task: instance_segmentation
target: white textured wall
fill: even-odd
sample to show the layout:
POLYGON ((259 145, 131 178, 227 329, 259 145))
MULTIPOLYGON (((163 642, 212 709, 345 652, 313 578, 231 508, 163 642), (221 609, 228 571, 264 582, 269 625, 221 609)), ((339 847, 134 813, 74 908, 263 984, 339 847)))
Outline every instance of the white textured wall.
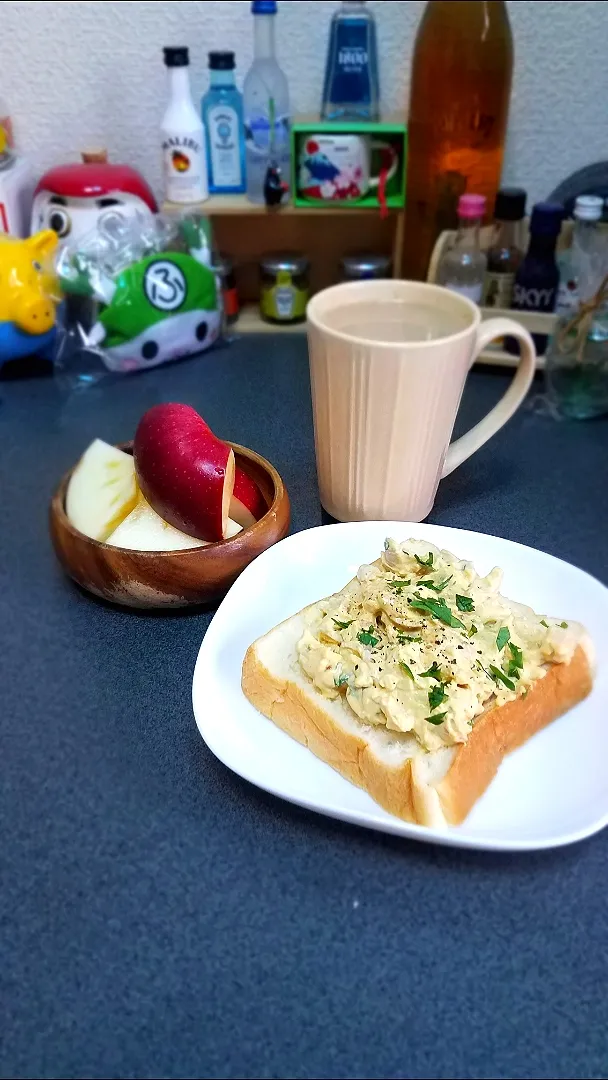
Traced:
MULTIPOLYGON (((190 47, 193 89, 198 99, 206 86, 206 52, 213 48, 235 49, 240 82, 251 60, 252 29, 247 0, 224 2, 166 2, 103 0, 99 2, 72 2, 5 0, 0 6, 0 92, 9 100, 19 144, 41 169, 76 157, 81 147, 107 145, 113 159, 128 161, 142 169, 157 191, 159 186, 158 126, 165 99, 165 76, 160 49, 167 44, 186 44, 190 47)), ((608 156, 608 3, 591 0, 552 2, 548 0, 511 0, 509 7, 515 39, 516 67, 504 180, 524 184, 534 199, 546 196, 559 181, 580 166, 608 156)), ((293 110, 306 113, 318 109, 329 18, 336 3, 283 1, 277 23, 279 56, 290 80, 293 110)), ((378 20, 383 103, 393 110, 406 102, 411 52, 416 27, 424 5, 422 0, 370 2, 378 20)))

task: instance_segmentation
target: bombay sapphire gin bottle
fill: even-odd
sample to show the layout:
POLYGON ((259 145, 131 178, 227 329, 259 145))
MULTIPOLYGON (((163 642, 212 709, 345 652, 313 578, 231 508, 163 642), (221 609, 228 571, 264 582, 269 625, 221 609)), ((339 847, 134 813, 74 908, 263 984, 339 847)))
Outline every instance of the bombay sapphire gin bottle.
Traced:
POLYGON ((321 114, 323 120, 377 121, 379 117, 379 92, 376 35, 376 29, 373 15, 368 11, 364 0, 344 0, 332 17, 326 67, 321 114))

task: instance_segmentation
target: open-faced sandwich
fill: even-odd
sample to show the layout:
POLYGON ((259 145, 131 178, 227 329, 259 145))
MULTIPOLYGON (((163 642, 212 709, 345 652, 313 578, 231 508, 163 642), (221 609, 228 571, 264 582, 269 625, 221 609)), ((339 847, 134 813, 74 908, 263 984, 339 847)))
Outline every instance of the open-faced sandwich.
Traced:
POLYGON ((261 637, 246 651, 241 683, 248 699, 266 716, 352 782, 364 788, 384 809, 406 820, 434 826, 460 823, 492 780, 504 756, 587 695, 593 683, 593 645, 581 624, 542 615, 499 594, 503 574, 497 567, 485 577, 478 576, 472 565, 421 540, 387 541, 380 559, 363 567, 341 591, 306 608, 261 637))

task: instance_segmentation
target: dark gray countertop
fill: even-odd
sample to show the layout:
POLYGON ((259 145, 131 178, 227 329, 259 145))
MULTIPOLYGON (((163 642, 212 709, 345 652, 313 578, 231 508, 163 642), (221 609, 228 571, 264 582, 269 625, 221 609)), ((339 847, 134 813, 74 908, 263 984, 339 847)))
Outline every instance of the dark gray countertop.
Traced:
MULTIPOLYGON (((210 754, 195 728, 190 699, 193 662, 212 613, 145 615, 106 606, 81 593, 61 574, 48 541, 46 515, 50 490, 95 434, 114 442, 130 437, 143 410, 162 399, 190 402, 220 434, 251 446, 275 462, 291 491, 294 530, 320 524, 304 338, 269 336, 241 340, 225 350, 67 398, 47 379, 0 384, 2 755, 2 1031, 0 1070, 2 1077, 608 1077, 608 904, 608 831, 572 848, 527 856, 500 856, 423 846, 345 825, 281 803, 232 775, 210 754)), ((486 531, 543 548, 608 579, 608 423, 558 423, 527 406, 492 442, 443 483, 430 521, 486 531)), ((459 426, 470 426, 502 392, 508 376, 501 372, 474 372, 465 391, 459 426)))

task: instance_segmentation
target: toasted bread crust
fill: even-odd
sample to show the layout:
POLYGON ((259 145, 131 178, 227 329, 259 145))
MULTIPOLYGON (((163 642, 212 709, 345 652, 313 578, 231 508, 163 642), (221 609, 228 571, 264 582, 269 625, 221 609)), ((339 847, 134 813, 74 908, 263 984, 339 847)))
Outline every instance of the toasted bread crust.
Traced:
POLYGON ((592 687, 592 674, 587 652, 579 645, 570 663, 552 665, 546 676, 535 684, 527 695, 488 710, 477 719, 467 742, 455 748, 454 759, 436 789, 442 813, 438 815, 433 791, 419 781, 409 757, 397 768, 387 765, 374 754, 365 739, 340 728, 324 706, 324 699, 311 685, 309 690, 273 675, 260 660, 254 643, 248 650, 243 663, 242 688, 251 703, 278 726, 353 783, 367 791, 378 804, 397 817, 423 825, 460 824, 492 781, 504 757, 587 695, 592 687))
POLYGON ((458 747, 454 760, 444 778, 436 787, 446 819, 452 825, 463 821, 477 800, 489 786, 505 756, 524 743, 533 735, 587 696, 592 686, 592 675, 587 654, 579 644, 569 664, 552 664, 545 677, 534 683, 526 697, 519 697, 499 707, 493 707, 478 717, 467 742, 458 747))

